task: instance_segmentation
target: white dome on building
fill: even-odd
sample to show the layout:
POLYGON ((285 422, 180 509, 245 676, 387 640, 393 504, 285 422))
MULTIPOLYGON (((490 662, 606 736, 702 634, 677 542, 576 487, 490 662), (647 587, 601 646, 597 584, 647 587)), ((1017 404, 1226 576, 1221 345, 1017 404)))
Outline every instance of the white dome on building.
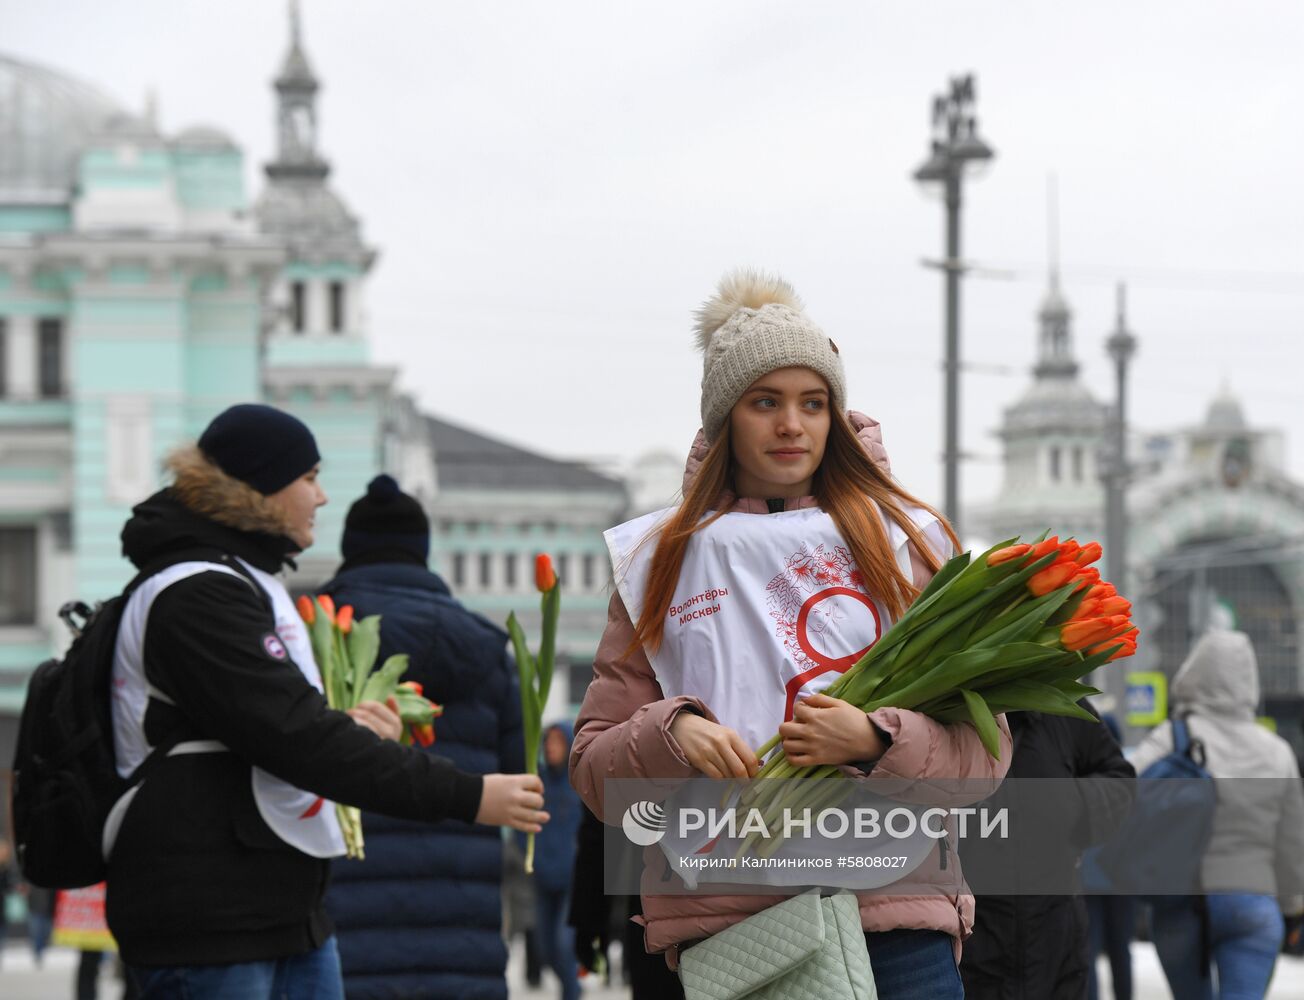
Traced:
POLYGON ((110 119, 126 114, 121 106, 89 84, 55 71, 0 54, 0 202, 65 201, 75 179, 77 155, 89 138, 103 129, 110 119))

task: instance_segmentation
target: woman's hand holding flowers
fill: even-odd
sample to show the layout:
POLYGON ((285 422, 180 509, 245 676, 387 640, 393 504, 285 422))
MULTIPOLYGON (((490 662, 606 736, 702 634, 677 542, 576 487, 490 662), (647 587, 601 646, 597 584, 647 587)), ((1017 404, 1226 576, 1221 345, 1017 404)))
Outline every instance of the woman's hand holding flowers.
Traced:
POLYGON ((821 694, 816 694, 794 704, 794 719, 778 727, 784 752, 791 763, 797 766, 837 765, 846 763, 876 760, 886 752, 887 746, 863 710, 842 700, 821 694))
POLYGON ((736 731, 689 711, 681 711, 670 725, 670 734, 690 764, 707 777, 748 779, 756 775, 760 765, 755 753, 736 731))

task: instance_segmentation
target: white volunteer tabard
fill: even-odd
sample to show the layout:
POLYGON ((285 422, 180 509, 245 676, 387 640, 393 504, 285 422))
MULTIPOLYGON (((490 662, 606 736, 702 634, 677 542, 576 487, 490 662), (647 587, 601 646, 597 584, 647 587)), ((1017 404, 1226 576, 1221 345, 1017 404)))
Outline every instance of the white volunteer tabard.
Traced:
MULTIPOLYGON (((736 730, 751 747, 763 745, 791 715, 794 701, 820 691, 856 661, 892 623, 885 607, 865 590, 859 570, 833 519, 818 507, 769 514, 727 513, 691 538, 666 620, 663 643, 649 659, 665 696, 692 695, 701 699, 722 723, 736 730)), ((674 511, 667 508, 607 530, 605 537, 612 557, 617 586, 633 621, 639 618, 657 533, 674 511)), ((906 532, 889 521, 889 537, 899 565, 908 577, 911 571, 906 532)), ((933 544, 937 519, 927 511, 913 507, 908 513, 933 544)))
MULTIPOLYGON (((124 777, 132 772, 151 750, 144 736, 144 717, 150 697, 170 702, 165 694, 147 683, 143 667, 143 643, 149 612, 155 598, 170 585, 197 573, 213 571, 230 574, 247 584, 247 580, 229 566, 218 563, 195 561, 176 564, 147 579, 133 594, 124 612, 116 646, 111 699, 118 770, 124 777)), ((254 799, 264 821, 284 842, 313 857, 328 858, 344 855, 345 849, 333 802, 299 789, 254 766, 251 780, 254 799)), ((275 577, 240 560, 272 602, 275 618, 275 633, 269 633, 261 639, 264 650, 275 659, 290 660, 317 691, 324 690, 307 631, 282 583, 275 577)), ((102 841, 106 858, 111 854, 121 822, 140 785, 127 792, 115 805, 106 823, 102 841)), ((179 744, 170 754, 227 752, 227 748, 215 740, 198 740, 179 744)))
MULTIPOLYGON (((321 858, 342 856, 346 851, 334 804, 312 793, 301 790, 255 766, 252 773, 254 797, 262 818, 282 840, 309 855, 321 858)), ((276 577, 244 563, 271 599, 276 623, 276 634, 283 643, 289 657, 311 685, 322 692, 323 685, 306 627, 283 584, 276 577)))
MULTIPOLYGON (((866 591, 861 574, 833 519, 818 507, 769 514, 727 513, 693 535, 689 543, 667 618, 661 647, 648 658, 665 697, 694 695, 753 749, 767 742, 792 714, 794 702, 824 689, 868 650, 892 623, 885 606, 866 591)), ((642 611, 648 575, 659 532, 675 510, 661 510, 610 529, 604 534, 612 557, 616 582, 632 620, 637 621, 642 611)), ((891 883, 918 865, 934 846, 921 831, 907 838, 859 845, 861 852, 894 854, 904 860, 901 868, 820 874, 823 881, 860 888, 891 883)), ((712 852, 718 840, 699 831, 684 839, 667 834, 660 847, 679 876, 692 888, 700 874, 686 859, 712 852)), ((949 548, 935 516, 919 508, 907 510, 930 544, 943 554, 949 548)), ((887 521, 888 536, 901 571, 911 577, 908 537, 894 522, 887 521)), ((806 884, 811 872, 796 870, 770 879, 770 884, 806 884)), ((720 881, 751 881, 748 872, 713 870, 709 878, 720 881)), ((681 794, 718 795, 689 785, 681 794)), ((819 850, 819 846, 792 844, 785 851, 819 850)))

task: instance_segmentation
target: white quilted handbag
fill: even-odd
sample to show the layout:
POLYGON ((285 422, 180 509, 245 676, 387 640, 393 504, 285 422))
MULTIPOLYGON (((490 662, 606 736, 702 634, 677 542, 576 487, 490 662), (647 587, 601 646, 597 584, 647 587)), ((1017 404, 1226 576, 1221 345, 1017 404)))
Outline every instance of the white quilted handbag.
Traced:
POLYGON ((855 895, 846 892, 823 898, 811 891, 794 897, 751 916, 681 953, 680 974, 687 1000, 878 1000, 855 895))

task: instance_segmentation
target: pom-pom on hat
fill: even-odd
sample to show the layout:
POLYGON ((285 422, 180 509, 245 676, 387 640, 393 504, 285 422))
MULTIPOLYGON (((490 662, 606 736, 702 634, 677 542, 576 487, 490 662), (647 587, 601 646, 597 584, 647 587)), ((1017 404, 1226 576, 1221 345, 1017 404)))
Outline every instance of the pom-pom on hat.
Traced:
POLYGON ((428 519, 419 501, 401 490, 396 479, 381 473, 370 482, 366 494, 351 506, 347 515, 341 543, 341 552, 346 562, 365 554, 382 561, 387 555, 400 560, 405 556, 415 556, 423 563, 428 559, 430 543, 430 527, 428 519))
POLYGON ((715 295, 694 313, 698 344, 703 353, 701 412, 703 432, 710 442, 720 433, 731 409, 748 386, 767 373, 784 367, 805 367, 818 373, 829 383, 832 407, 841 412, 846 408, 845 372, 836 344, 805 315, 803 303, 791 286, 778 276, 751 269, 740 269, 726 275, 720 282, 715 295))
POLYGON ((227 474, 249 485, 264 496, 276 493, 313 469, 321 461, 314 435, 302 421, 288 413, 264 404, 238 404, 228 408, 212 420, 199 439, 198 446, 205 456, 227 474))

